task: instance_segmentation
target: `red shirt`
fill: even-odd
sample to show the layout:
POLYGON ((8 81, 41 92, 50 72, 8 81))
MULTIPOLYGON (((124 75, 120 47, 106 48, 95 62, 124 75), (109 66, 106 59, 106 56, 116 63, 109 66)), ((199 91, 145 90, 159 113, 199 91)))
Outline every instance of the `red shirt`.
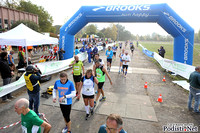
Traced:
POLYGON ((57 53, 58 49, 59 48, 55 46, 54 49, 54 53, 57 53))

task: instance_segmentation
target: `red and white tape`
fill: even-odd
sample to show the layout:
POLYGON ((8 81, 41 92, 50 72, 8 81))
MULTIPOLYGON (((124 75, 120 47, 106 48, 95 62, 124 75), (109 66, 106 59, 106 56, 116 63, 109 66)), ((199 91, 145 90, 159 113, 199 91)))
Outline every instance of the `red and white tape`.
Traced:
POLYGON ((49 122, 45 116, 45 114, 44 113, 40 113, 45 121, 48 123, 49 123, 49 122))
POLYGON ((22 122, 20 121, 17 122, 9 125, 8 126, 0 127, 0 129, 5 129, 16 125, 22 122))
MULTIPOLYGON (((2 129, 5 129, 16 125, 22 122, 20 121, 17 122, 9 125, 8 126, 0 127, 0 131, 2 129)), ((45 121, 48 123, 49 123, 49 122, 45 116, 45 114, 44 113, 40 113, 45 121)))

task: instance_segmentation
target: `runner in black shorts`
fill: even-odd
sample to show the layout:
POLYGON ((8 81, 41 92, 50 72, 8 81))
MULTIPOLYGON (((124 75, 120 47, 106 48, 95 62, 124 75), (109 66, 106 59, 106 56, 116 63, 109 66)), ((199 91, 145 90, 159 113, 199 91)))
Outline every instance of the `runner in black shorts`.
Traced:
POLYGON ((100 66, 100 62, 98 61, 95 62, 95 68, 96 66, 95 71, 95 73, 97 77, 99 83, 98 84, 98 91, 96 96, 96 100, 94 102, 94 106, 96 106, 97 101, 100 95, 102 94, 102 98, 98 101, 105 101, 106 99, 105 95, 104 94, 103 87, 105 80, 105 75, 107 76, 110 81, 111 86, 112 84, 112 82, 110 77, 108 73, 104 67, 102 66, 100 66))
POLYGON ((125 67, 127 71, 128 68, 128 65, 124 65, 122 66, 124 71, 125 67))
POLYGON ((64 118, 68 124, 69 121, 70 123, 70 117, 71 109, 71 105, 68 105, 60 104, 60 108, 64 118))
POLYGON ((112 59, 108 59, 107 57, 107 63, 108 61, 111 65, 112 63, 112 59))
POLYGON ((60 80, 57 80, 54 85, 53 93, 53 102, 55 103, 57 100, 58 99, 60 106, 61 111, 63 115, 65 122, 65 127, 62 131, 62 133, 71 133, 71 124, 70 115, 72 102, 72 98, 75 97, 76 93, 74 85, 72 81, 68 80, 68 77, 66 73, 64 72, 63 71, 60 75, 60 80), (58 98, 57 95, 57 91, 58 93, 58 98))
POLYGON ((104 84, 104 82, 99 82, 98 85, 98 89, 102 89, 104 84))
POLYGON ((73 79, 75 83, 80 82, 82 77, 82 73, 81 75, 73 75, 73 79))
MULTIPOLYGON (((84 76, 84 69, 83 62, 79 60, 79 58, 76 54, 74 57, 74 61, 72 61, 70 65, 68 65, 73 67, 73 78, 75 83, 76 93, 76 97, 78 95, 78 91, 80 84, 80 83, 82 76, 82 72, 84 76)), ((80 98, 80 94, 77 98, 78 101, 80 98)))

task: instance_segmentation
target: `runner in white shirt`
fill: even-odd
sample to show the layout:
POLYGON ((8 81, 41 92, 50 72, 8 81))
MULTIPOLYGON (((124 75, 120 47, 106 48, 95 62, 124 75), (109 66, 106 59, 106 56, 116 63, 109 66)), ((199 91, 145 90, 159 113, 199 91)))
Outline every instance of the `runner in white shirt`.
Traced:
POLYGON ((91 115, 93 115, 94 103, 94 85, 95 83, 98 84, 98 81, 96 77, 95 78, 93 71, 92 73, 92 69, 88 69, 86 72, 86 75, 82 77, 80 86, 79 87, 79 96, 82 88, 82 94, 85 105, 86 115, 85 120, 87 120, 90 115, 89 111, 90 113, 91 111, 91 115))
POLYGON ((123 63, 122 58, 124 54, 125 56, 125 50, 123 48, 121 52, 119 55, 120 60, 119 73, 120 75, 120 70, 122 73, 123 69, 122 67, 123 63))
POLYGON ((128 65, 131 60, 130 55, 129 57, 127 50, 124 55, 122 57, 123 65, 123 69, 124 77, 126 78, 128 67, 128 65), (124 71, 126 67, 126 71, 124 73, 124 71))

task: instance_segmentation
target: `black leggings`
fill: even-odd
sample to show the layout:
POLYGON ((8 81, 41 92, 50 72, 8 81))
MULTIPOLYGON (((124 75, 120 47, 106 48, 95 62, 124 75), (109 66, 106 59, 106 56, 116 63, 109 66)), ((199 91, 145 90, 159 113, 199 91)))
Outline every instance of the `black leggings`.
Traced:
POLYGON ((69 121, 70 123, 70 115, 71 109, 71 105, 66 105, 60 104, 60 106, 63 116, 68 124, 69 121))

